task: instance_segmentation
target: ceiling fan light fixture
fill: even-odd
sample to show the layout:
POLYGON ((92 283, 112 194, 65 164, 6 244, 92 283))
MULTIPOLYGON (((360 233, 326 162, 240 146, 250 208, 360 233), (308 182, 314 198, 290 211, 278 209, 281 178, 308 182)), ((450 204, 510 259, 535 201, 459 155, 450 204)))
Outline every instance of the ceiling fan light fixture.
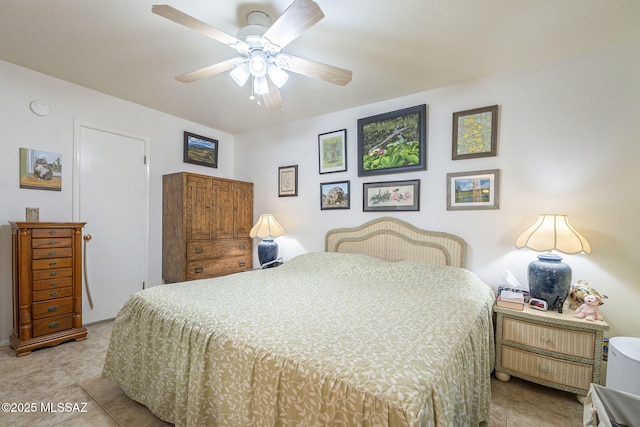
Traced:
POLYGON ((245 85, 250 76, 249 65, 245 62, 237 65, 230 73, 230 75, 235 82, 241 87, 245 85))
POLYGON ((286 83, 289 77, 288 73, 276 65, 275 64, 271 64, 268 69, 268 76, 277 87, 280 88, 286 83))
POLYGON ((266 56, 264 52, 260 50, 256 50, 251 53, 251 57, 248 64, 250 73, 255 77, 259 78, 264 77, 267 72, 267 60, 266 56))
POLYGON ((268 93, 269 91, 268 82, 266 77, 255 77, 254 80, 254 90, 256 94, 260 95, 264 95, 268 93))

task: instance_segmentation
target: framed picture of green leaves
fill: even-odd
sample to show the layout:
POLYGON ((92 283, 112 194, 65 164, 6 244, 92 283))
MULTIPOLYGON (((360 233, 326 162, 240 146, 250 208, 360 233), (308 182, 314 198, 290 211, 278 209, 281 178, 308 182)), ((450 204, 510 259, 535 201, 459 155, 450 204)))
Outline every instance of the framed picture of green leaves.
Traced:
POLYGON ((424 104, 357 120, 358 122, 358 176, 365 176, 422 170, 426 170, 427 161, 426 136, 426 105, 424 104))

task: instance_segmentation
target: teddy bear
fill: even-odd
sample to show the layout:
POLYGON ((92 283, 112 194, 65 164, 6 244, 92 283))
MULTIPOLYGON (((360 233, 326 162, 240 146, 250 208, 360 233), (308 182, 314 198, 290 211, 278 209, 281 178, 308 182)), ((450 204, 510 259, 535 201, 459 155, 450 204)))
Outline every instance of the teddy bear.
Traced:
POLYGON ((596 295, 584 295, 584 302, 575 312, 574 317, 590 321, 599 320, 603 320, 603 317, 599 311, 598 306, 600 303, 600 297, 596 295))

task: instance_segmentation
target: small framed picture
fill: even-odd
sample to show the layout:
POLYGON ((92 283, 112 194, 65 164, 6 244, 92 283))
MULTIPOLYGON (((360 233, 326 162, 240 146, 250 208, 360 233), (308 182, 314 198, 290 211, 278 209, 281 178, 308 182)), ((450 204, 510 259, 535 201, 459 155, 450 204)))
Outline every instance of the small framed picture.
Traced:
POLYGON ((453 173, 447 173, 447 210, 468 210, 499 209, 500 169, 453 173))
POLYGON ((347 156, 346 145, 347 141, 346 134, 346 129, 345 129, 324 133, 318 135, 319 161, 319 173, 322 174, 345 171, 347 170, 347 156))
POLYGON ((363 183, 363 211, 419 211, 420 179, 415 180, 396 181, 369 183, 363 183))
POLYGON ((217 168, 218 164, 218 149, 219 145, 218 140, 198 135, 184 131, 184 148, 183 161, 186 163, 190 163, 208 167, 217 168))
POLYGON ((57 191, 61 191, 62 177, 62 155, 59 153, 49 152, 40 150, 24 148, 20 148, 19 154, 20 160, 20 175, 19 184, 20 188, 57 191))
POLYGON ((491 106, 474 109, 453 113, 452 150, 452 160, 496 156, 497 150, 498 110, 498 105, 491 106))
POLYGON ((322 183, 320 185, 320 200, 321 210, 346 209, 350 209, 350 180, 341 181, 322 183))
POLYGON ((358 136, 358 176, 365 176, 406 172, 426 169, 427 161, 426 124, 426 104, 407 108, 357 120, 358 136))
POLYGON ((298 165, 291 165, 287 166, 279 167, 278 184, 278 196, 283 197, 298 196, 298 165))

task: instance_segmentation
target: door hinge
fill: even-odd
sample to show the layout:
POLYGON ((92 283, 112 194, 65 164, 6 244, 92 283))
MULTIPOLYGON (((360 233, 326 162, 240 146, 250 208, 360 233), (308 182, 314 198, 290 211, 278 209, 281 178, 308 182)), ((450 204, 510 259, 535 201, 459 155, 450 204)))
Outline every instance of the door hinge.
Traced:
POLYGON ((145 286, 146 285, 144 281, 142 283, 142 289, 146 289, 145 286))
POLYGON ((147 157, 146 155, 142 156, 144 157, 144 161, 143 164, 146 165, 147 163, 147 157))

